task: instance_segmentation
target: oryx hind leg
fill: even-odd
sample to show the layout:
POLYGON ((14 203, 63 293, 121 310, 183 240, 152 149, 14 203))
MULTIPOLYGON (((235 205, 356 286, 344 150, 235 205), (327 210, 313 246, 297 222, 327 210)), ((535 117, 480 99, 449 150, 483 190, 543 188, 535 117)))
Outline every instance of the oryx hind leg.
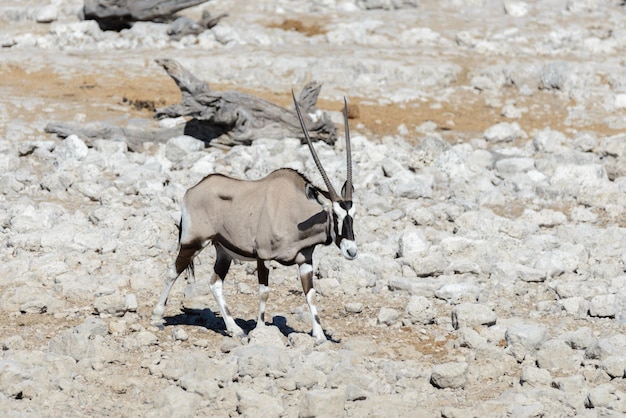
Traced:
POLYGON ((232 259, 219 245, 215 245, 216 251, 216 259, 214 267, 214 273, 211 278, 209 284, 210 288, 217 303, 226 326, 227 333, 233 336, 241 337, 246 336, 244 332, 235 322, 225 301, 223 294, 223 282, 231 265, 232 259))
POLYGON ((198 242, 188 244, 181 244, 178 255, 174 263, 169 268, 164 281, 164 286, 159 299, 152 313, 151 324, 161 328, 163 327, 163 317, 167 301, 172 288, 177 279, 184 270, 193 265, 192 263, 194 258, 204 247, 198 242))
POLYGON ((313 270, 312 261, 308 259, 308 261, 298 265, 298 270, 304 293, 310 312, 312 323, 312 335, 316 340, 317 344, 326 341, 326 337, 322 328, 315 303, 316 303, 316 292, 313 286, 313 270))
POLYGON ((265 314, 267 301, 269 297, 269 262, 262 260, 257 260, 257 269, 259 288, 258 292, 259 296, 259 310, 256 327, 265 326, 265 314))

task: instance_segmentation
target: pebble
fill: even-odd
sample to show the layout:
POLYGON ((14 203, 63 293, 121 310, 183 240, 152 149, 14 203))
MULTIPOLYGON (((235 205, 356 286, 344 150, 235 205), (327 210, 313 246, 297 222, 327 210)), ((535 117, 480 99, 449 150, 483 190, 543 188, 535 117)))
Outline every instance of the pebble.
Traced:
POLYGON ((442 389, 449 388, 454 389, 461 388, 465 385, 467 378, 468 364, 464 362, 452 362, 448 363, 444 363, 433 366, 431 376, 431 383, 436 387, 442 389))
POLYGON ((58 11, 57 6, 51 4, 43 7, 36 12, 35 19, 36 23, 50 23, 56 21, 58 17, 59 12, 58 11))
POLYGON ((406 307, 406 315, 410 323, 426 325, 434 322, 437 313, 433 304, 429 299, 423 296, 417 296, 411 296, 406 307))
POLYGON ((189 334, 184 330, 186 329, 177 327, 172 330, 172 338, 176 341, 185 341, 189 339, 189 334))
POLYGON ((377 323, 380 324, 389 326, 395 324, 398 319, 400 315, 396 309, 383 307, 380 310, 377 317, 377 323))
POLYGON ((345 392, 338 389, 314 389, 305 393, 303 401, 300 406, 299 416, 304 417, 314 417, 323 416, 334 417, 344 415, 345 392))
POLYGON ((497 322, 497 317, 494 311, 487 306, 481 304, 469 303, 463 303, 455 306, 452 310, 452 325, 456 330, 462 327, 487 326, 493 325, 497 322))
POLYGON ((485 131, 483 135, 485 139, 489 142, 497 143, 502 142, 510 142, 520 137, 525 136, 525 133, 521 129, 520 125, 516 122, 510 123, 506 122, 502 122, 489 128, 485 131))
POLYGON ((539 325, 527 323, 517 323, 508 327, 505 336, 507 347, 511 355, 520 363, 528 354, 532 354, 545 342, 548 337, 548 332, 546 328, 539 325))
POLYGON ((546 387, 550 386, 552 381, 552 377, 549 371, 545 369, 527 365, 522 368, 520 379, 520 383, 523 385, 529 385, 535 387, 539 387, 543 386, 546 387))

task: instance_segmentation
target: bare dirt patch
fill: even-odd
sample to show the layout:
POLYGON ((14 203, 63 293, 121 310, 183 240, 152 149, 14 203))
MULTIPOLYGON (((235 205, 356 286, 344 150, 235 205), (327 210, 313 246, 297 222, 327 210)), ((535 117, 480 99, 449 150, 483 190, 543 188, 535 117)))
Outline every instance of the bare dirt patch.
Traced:
POLYGON ((279 23, 268 24, 268 28, 276 28, 287 31, 295 31, 303 34, 309 37, 317 35, 321 35, 326 33, 326 31, 319 23, 311 21, 312 22, 307 22, 296 19, 288 18, 279 23))
MULTIPOLYGON (((453 144, 473 138, 479 138, 487 128, 501 122, 517 122, 524 131, 530 134, 533 130, 548 128, 563 131, 575 129, 585 129, 608 135, 618 133, 601 123, 572 128, 567 122, 567 108, 574 104, 571 99, 545 91, 538 91, 531 96, 520 96, 514 88, 505 88, 499 92, 506 99, 493 102, 489 93, 459 88, 450 101, 430 98, 402 103, 376 104, 369 98, 354 96, 347 99, 359 109, 355 114, 353 131, 363 133, 376 140, 388 135, 397 135, 399 127, 403 125, 408 133, 406 140, 417 143, 422 134, 415 130, 425 122, 433 122, 442 136, 453 144), (501 114, 504 103, 514 103, 516 107, 524 109, 523 117, 516 119, 507 118, 501 114)), ((16 65, 0 67, 0 88, 11 96, 26 99, 43 99, 39 111, 46 112, 46 108, 54 105, 56 121, 75 120, 77 114, 82 114, 80 121, 91 122, 106 121, 110 122, 130 118, 152 118, 154 110, 180 101, 180 92, 173 81, 166 77, 140 76, 117 73, 102 74, 61 75, 46 71, 28 71, 16 65)), ((211 83, 213 89, 220 90, 237 89, 263 98, 279 105, 287 107, 291 105, 291 92, 277 93, 211 83)), ((318 107, 327 110, 342 111, 343 102, 322 97, 318 100, 318 107)), ((12 117, 28 119, 28 115, 20 109, 15 109, 12 117)), ((457 80, 458 88, 463 80, 457 80)))

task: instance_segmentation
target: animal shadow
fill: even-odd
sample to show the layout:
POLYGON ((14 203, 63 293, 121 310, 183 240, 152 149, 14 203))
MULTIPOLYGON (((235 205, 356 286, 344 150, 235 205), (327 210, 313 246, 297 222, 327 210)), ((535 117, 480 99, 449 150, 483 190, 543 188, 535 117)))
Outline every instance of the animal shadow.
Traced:
MULTIPOLYGON (((176 315, 164 317, 165 326, 187 325, 203 327, 216 333, 226 336, 227 332, 224 320, 210 309, 206 308, 204 309, 186 309, 181 313, 176 315)), ((283 316, 277 315, 272 318, 273 322, 266 322, 267 325, 275 325, 286 338, 293 333, 302 333, 302 331, 298 331, 287 324, 287 319, 283 316)), ((250 319, 251 320, 235 319, 236 324, 242 328, 247 334, 256 327, 256 320, 250 319)), ((339 342, 326 334, 328 340, 335 343, 339 342)))

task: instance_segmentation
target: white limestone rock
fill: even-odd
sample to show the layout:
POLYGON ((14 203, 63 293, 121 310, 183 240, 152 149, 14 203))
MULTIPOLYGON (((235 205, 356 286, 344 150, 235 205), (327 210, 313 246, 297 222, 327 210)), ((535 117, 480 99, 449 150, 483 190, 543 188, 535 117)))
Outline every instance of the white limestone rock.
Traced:
POLYGON ((384 307, 379 310, 377 317, 377 324, 385 325, 390 326, 395 324, 399 318, 400 314, 397 310, 393 308, 384 307))
POLYGON ((273 417, 277 418, 283 416, 284 410, 282 402, 278 401, 275 397, 268 394, 259 393, 255 390, 249 389, 239 389, 237 392, 237 398, 238 402, 236 411, 245 416, 273 417))
POLYGON ((205 148, 204 142, 190 136, 180 136, 169 139, 165 148, 165 157, 172 162, 180 162, 191 153, 200 151, 205 148))
POLYGON ((438 364, 433 366, 431 374, 431 383, 436 387, 442 389, 448 388, 453 389, 463 388, 467 380, 468 363, 462 362, 450 362, 448 363, 438 364))
POLYGON ((405 313, 409 321, 413 324, 420 324, 424 325, 432 323, 436 316, 436 311, 432 302, 427 298, 423 296, 411 296, 406 307, 405 313))
POLYGON ((314 389, 305 393, 303 401, 300 405, 299 416, 303 417, 326 416, 341 416, 344 414, 345 396, 345 392, 339 389, 314 389))
POLYGON ((271 325, 266 325, 264 326, 257 326, 248 334, 249 340, 249 344, 252 346, 256 345, 259 346, 268 347, 285 348, 286 340, 278 327, 271 325))
POLYGON ((602 362, 602 367, 607 373, 612 378, 623 378, 626 374, 626 354, 621 356, 609 356, 605 358, 602 362))
POLYGON ((552 382, 552 376, 548 370, 527 365, 524 365, 522 369, 520 376, 520 384, 525 385, 529 385, 533 387, 549 387, 552 382))
POLYGON ((544 327, 536 324, 519 322, 520 323, 514 323, 507 327, 505 337, 508 351, 518 362, 522 362, 526 356, 530 354, 534 355, 536 350, 548 339, 548 330, 544 327))
POLYGON ((621 306, 620 307, 621 300, 614 294, 604 294, 600 295, 597 295, 592 298, 589 305, 589 315, 593 317, 615 317, 620 310, 621 306))
POLYGON ((583 363, 584 357, 584 353, 573 349, 566 341, 559 339, 552 339, 542 344, 536 354, 537 364, 540 368, 553 372, 574 373, 580 368, 583 363))
POLYGON ((485 305, 474 303, 462 303, 455 306, 452 310, 452 326, 456 329, 464 327, 471 327, 483 325, 484 326, 490 326, 495 324, 497 320, 497 315, 492 309, 485 305))
POLYGON ((399 246, 398 257, 405 257, 414 258, 427 251, 430 245, 423 233, 418 229, 406 229, 399 238, 399 246))
POLYGON ((35 19, 36 23, 50 23, 58 19, 59 12, 57 6, 53 4, 45 6, 40 9, 36 12, 35 19))
POLYGON ((518 138, 525 137, 526 135, 517 122, 510 123, 506 122, 502 122, 487 129, 483 134, 484 139, 492 143, 511 142, 518 138))
POLYGON ((447 283, 436 290, 435 295, 439 298, 447 301, 452 304, 458 304, 464 302, 473 303, 478 301, 480 297, 484 292, 483 288, 474 284, 461 282, 462 283, 451 282, 453 283, 447 283))
POLYGON ((88 153, 88 147, 77 135, 69 135, 58 145, 54 149, 53 153, 59 162, 76 161, 84 160, 88 153))

